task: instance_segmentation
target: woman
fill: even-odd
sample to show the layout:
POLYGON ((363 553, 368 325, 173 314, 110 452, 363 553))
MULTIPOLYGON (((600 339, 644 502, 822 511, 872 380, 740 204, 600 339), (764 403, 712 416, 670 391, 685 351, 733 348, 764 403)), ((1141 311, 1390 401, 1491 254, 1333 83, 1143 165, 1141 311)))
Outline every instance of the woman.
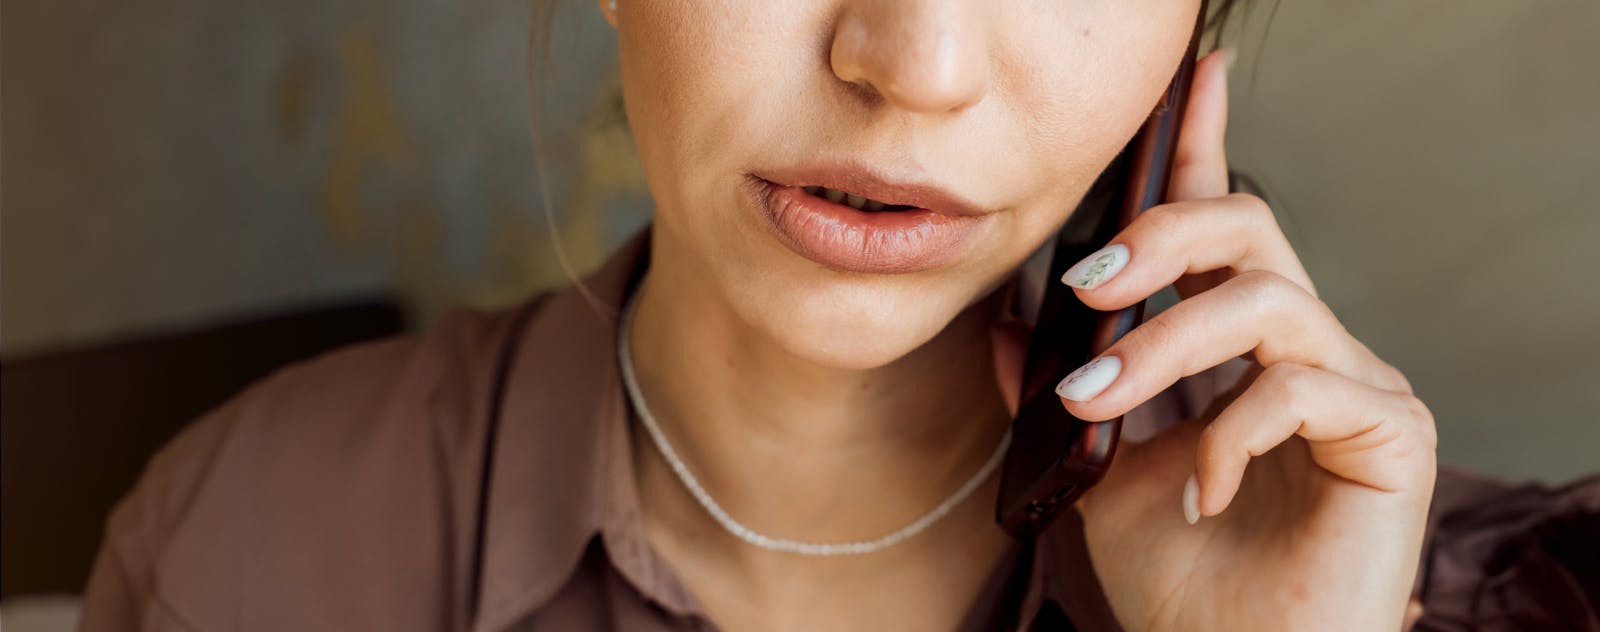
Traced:
POLYGON ((1168 204, 1154 208, 1114 239, 1100 275, 1067 274, 1079 298, 1098 310, 1126 307, 1175 282, 1182 299, 1062 382, 1062 405, 1082 419, 1104 420, 1128 413, 1166 431, 1122 447, 1109 476, 1037 542, 1012 541, 991 518, 999 481, 987 465, 1005 444, 1026 332, 1002 318, 1015 270, 1050 237, 1152 109, 1180 60, 1197 18, 1198 0, 1135 3, 843 0, 804 3, 602 0, 600 9, 618 32, 627 114, 656 208, 655 223, 584 282, 500 315, 454 317, 420 340, 387 341, 338 353, 279 374, 212 414, 165 449, 113 517, 87 600, 86 627, 170 629, 947 629, 951 628, 1210 629, 1398 629, 1405 621, 1435 476, 1434 422, 1403 376, 1348 333, 1325 305, 1261 199, 1229 192, 1223 141, 1227 115, 1225 55, 1213 51, 1198 63, 1168 204))

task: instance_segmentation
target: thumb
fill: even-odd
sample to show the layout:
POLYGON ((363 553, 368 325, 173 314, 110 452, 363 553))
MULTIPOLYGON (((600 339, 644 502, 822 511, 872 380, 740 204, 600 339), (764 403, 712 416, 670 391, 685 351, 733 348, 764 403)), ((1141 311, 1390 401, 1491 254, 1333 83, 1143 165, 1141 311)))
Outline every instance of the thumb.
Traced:
POLYGON ((996 321, 990 332, 995 372, 998 387, 1003 397, 1009 414, 1015 417, 1020 395, 1022 375, 1032 329, 1025 323, 1013 319, 1003 318, 996 321))

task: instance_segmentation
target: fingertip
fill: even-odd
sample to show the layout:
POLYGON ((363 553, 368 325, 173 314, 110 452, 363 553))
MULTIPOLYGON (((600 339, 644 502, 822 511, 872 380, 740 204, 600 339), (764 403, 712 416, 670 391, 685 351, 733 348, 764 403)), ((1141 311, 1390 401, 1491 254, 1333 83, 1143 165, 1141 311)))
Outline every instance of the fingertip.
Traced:
POLYGON ((1086 256, 1063 272, 1058 281, 1079 290, 1095 290, 1113 281, 1126 266, 1131 258, 1131 252, 1126 244, 1112 243, 1086 256))
POLYGON ((1224 512, 1232 499, 1218 499, 1217 495, 1213 494, 1208 497, 1202 497, 1203 502, 1200 505, 1201 514, 1206 517, 1214 517, 1224 512))
POLYGON ((1072 406, 1067 402, 1086 403, 1100 396, 1115 382, 1122 372, 1122 361, 1117 355, 1103 355, 1090 361, 1067 375, 1057 384, 1055 391, 1064 401, 1064 405, 1072 406))
POLYGON ((1094 406, 1061 398, 1064 407, 1077 420, 1090 423, 1099 424, 1119 419, 1123 416, 1112 411, 1100 410, 1094 406))
POLYGON ((1120 296, 1121 292, 1112 290, 1108 292, 1108 287, 1103 286, 1091 289, 1074 288, 1074 292, 1080 302, 1094 310, 1105 312, 1113 311, 1127 307, 1135 302, 1120 296))
POLYGON ((1211 485, 1201 487, 1202 491, 1200 508, 1203 515, 1209 517, 1214 517, 1224 512, 1230 504, 1237 491, 1237 483, 1233 481, 1233 477, 1225 475, 1221 477, 1214 477, 1211 485), (1219 478, 1223 480, 1215 480, 1219 478))
POLYGON ((1190 525, 1195 525, 1201 516, 1199 505, 1200 492, 1196 475, 1192 473, 1186 480, 1182 494, 1182 509, 1186 522, 1190 525))
POLYGON ((1206 82, 1217 81, 1225 84, 1237 57, 1237 50, 1230 47, 1216 48, 1197 61, 1196 76, 1196 82, 1206 82))
POLYGON ((1206 54, 1201 60, 1209 66, 1214 65, 1220 65, 1223 73, 1231 72, 1237 60, 1238 54, 1238 49, 1230 45, 1216 48, 1206 54))
POLYGON ((1196 470, 1200 487, 1199 509, 1202 515, 1210 517, 1220 514, 1227 508, 1236 492, 1242 474, 1238 473, 1234 465, 1224 462, 1219 454, 1208 449, 1206 445, 1207 441, 1203 439, 1201 443, 1201 449, 1197 457, 1196 470))
POLYGON ((1201 517, 1212 517, 1219 511, 1212 511, 1206 500, 1216 497, 1214 493, 1208 493, 1204 468, 1198 467, 1189 479, 1195 484, 1195 506, 1196 514, 1201 517))

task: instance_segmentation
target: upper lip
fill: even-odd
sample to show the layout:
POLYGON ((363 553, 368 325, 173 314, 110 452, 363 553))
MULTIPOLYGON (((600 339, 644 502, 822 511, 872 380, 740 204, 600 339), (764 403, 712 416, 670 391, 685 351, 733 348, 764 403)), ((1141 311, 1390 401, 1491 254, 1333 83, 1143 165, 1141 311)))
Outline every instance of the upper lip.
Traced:
POLYGON ((983 215, 986 211, 982 206, 929 180, 915 177, 896 177, 866 163, 854 162, 843 162, 830 164, 799 166, 752 173, 757 177, 775 184, 798 187, 818 186, 853 194, 889 205, 902 205, 920 208, 947 215, 983 215))

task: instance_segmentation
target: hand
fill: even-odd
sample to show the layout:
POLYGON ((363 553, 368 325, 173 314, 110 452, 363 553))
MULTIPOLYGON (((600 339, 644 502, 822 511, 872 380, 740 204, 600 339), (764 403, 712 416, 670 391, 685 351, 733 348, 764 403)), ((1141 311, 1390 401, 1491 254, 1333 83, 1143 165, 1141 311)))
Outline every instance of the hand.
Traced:
MULTIPOLYGON (((1143 444, 1124 441, 1106 478, 1080 501, 1089 552, 1111 606, 1129 630, 1395 630, 1415 617, 1412 590, 1435 473, 1435 432, 1432 416, 1403 375, 1350 335, 1323 302, 1265 203, 1252 195, 1230 194, 1223 140, 1227 117, 1226 62, 1215 52, 1198 62, 1167 203, 1150 209, 1110 242, 1115 259, 1100 259, 1099 273, 1068 270, 1078 298, 1095 309, 1114 310, 1134 304, 1172 283, 1184 300, 1141 325, 1064 382, 1062 404, 1078 418, 1098 422, 1122 415, 1185 377, 1245 355, 1251 370, 1199 419, 1182 421, 1143 444)), ((1014 411, 1027 335, 1010 325, 996 331, 997 375, 1014 411)))

